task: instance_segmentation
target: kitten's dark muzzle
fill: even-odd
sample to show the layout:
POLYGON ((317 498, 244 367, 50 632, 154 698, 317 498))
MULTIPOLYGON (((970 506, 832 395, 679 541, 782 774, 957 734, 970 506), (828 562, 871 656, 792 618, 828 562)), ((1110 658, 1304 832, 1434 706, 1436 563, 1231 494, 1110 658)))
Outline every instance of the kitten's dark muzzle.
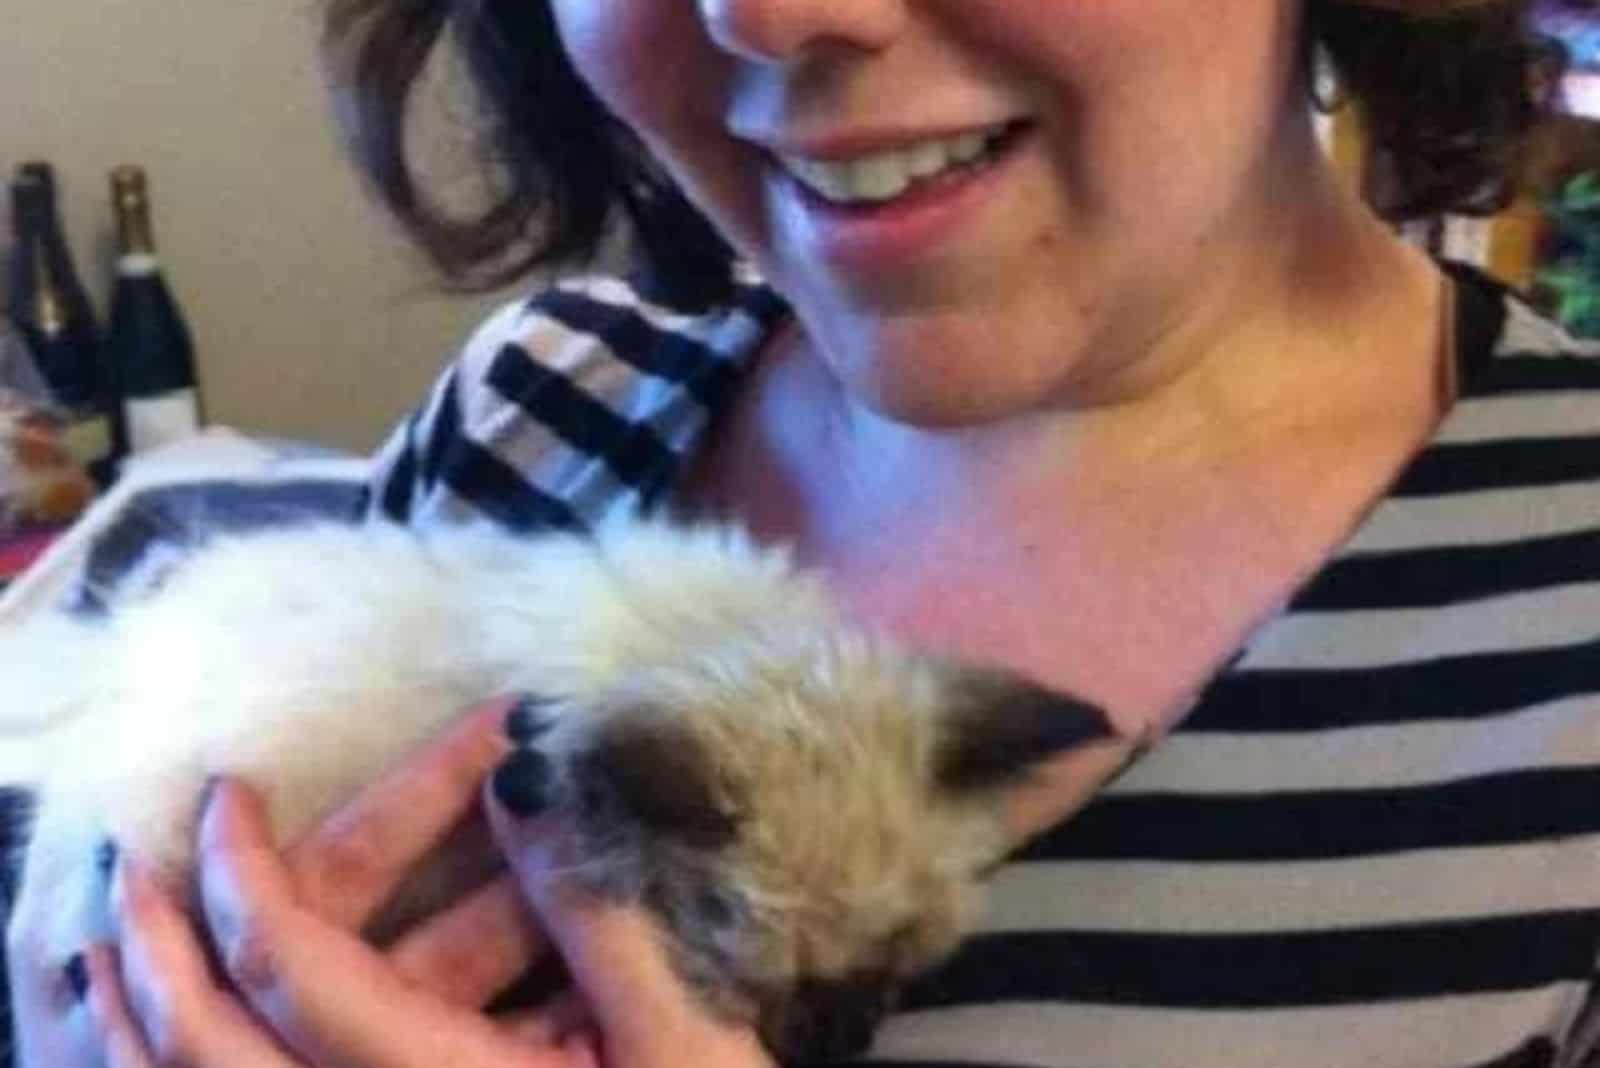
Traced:
POLYGON ((867 1051, 875 1031, 892 1007, 895 989, 887 975, 871 972, 840 980, 810 980, 799 985, 786 1005, 773 1014, 776 1018, 763 1023, 766 1042, 783 1063, 819 1063, 849 1059, 867 1051))

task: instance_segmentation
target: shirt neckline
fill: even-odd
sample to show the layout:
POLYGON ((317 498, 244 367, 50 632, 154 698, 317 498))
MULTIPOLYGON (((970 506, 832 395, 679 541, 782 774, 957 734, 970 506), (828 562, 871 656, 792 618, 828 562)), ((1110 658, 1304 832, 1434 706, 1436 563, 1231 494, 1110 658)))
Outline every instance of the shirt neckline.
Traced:
POLYGON ((1458 424, 1467 405, 1492 390, 1488 382, 1507 318, 1506 302, 1512 291, 1474 266, 1443 260, 1437 262, 1453 289, 1453 365, 1456 387, 1453 403, 1429 435, 1323 562, 1292 591, 1283 604, 1254 627, 1237 649, 1199 689, 1190 709, 1176 721, 1169 735, 1204 727, 1208 707, 1218 707, 1217 693, 1221 686, 1247 668, 1250 653, 1275 628, 1303 613, 1305 603, 1329 574, 1362 551, 1360 547, 1379 524, 1394 521, 1387 506, 1405 495, 1458 424))

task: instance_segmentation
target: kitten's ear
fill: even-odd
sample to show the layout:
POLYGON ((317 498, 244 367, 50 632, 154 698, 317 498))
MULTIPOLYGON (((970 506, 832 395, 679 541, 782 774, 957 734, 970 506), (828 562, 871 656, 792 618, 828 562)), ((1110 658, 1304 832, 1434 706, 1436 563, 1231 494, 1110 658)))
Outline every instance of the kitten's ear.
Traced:
POLYGON ((955 673, 936 759, 936 782, 951 793, 985 790, 1017 782, 1045 760, 1069 750, 1117 736, 1103 709, 1071 696, 1047 689, 1016 675, 988 669, 958 668, 955 673))
POLYGON ((739 818, 719 799, 714 764, 702 746, 685 731, 658 722, 663 716, 626 717, 602 733, 591 750, 578 759, 575 771, 587 808, 612 810, 610 814, 668 838, 702 849, 718 849, 730 843, 738 832, 739 818))

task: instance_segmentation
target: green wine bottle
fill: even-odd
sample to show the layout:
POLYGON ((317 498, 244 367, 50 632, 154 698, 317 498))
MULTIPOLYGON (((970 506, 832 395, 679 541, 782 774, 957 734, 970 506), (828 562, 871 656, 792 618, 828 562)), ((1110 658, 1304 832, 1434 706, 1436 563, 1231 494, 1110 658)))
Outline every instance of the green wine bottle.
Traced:
POLYGON ((195 434, 202 423, 191 332, 165 278, 154 240, 147 175, 140 167, 124 165, 111 173, 111 194, 117 224, 118 259, 106 349, 107 362, 118 384, 122 404, 116 437, 126 451, 136 454, 195 434))
POLYGON ((57 405, 66 417, 65 441, 70 452, 103 484, 110 480, 113 458, 114 387, 102 362, 99 327, 90 300, 76 273, 60 220, 54 175, 48 164, 35 162, 21 166, 12 185, 12 211, 16 237, 11 270, 10 316, 33 355, 57 405))

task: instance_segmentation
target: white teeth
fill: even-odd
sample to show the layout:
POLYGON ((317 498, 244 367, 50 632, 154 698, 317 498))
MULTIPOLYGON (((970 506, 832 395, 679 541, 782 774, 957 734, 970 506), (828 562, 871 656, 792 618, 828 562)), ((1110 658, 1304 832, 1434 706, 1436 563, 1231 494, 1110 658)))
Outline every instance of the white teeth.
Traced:
POLYGON ((919 146, 906 153, 908 168, 913 177, 921 178, 932 176, 944 169, 948 161, 948 157, 944 148, 938 142, 930 142, 919 146))
POLYGON ((779 157, 785 169, 803 184, 828 200, 843 203, 865 202, 878 203, 898 197, 916 182, 977 161, 1006 132, 1003 127, 986 132, 974 132, 947 139, 922 143, 909 149, 874 154, 847 161, 825 161, 787 156, 779 157))
POLYGON ((955 159, 961 162, 969 162, 982 154, 986 147, 987 139, 985 135, 977 133, 971 133, 957 139, 951 151, 955 159))
POLYGON ((868 158, 851 165, 851 189, 859 197, 872 200, 880 200, 892 198, 904 192, 910 182, 910 176, 904 159, 888 155, 881 155, 868 158))

